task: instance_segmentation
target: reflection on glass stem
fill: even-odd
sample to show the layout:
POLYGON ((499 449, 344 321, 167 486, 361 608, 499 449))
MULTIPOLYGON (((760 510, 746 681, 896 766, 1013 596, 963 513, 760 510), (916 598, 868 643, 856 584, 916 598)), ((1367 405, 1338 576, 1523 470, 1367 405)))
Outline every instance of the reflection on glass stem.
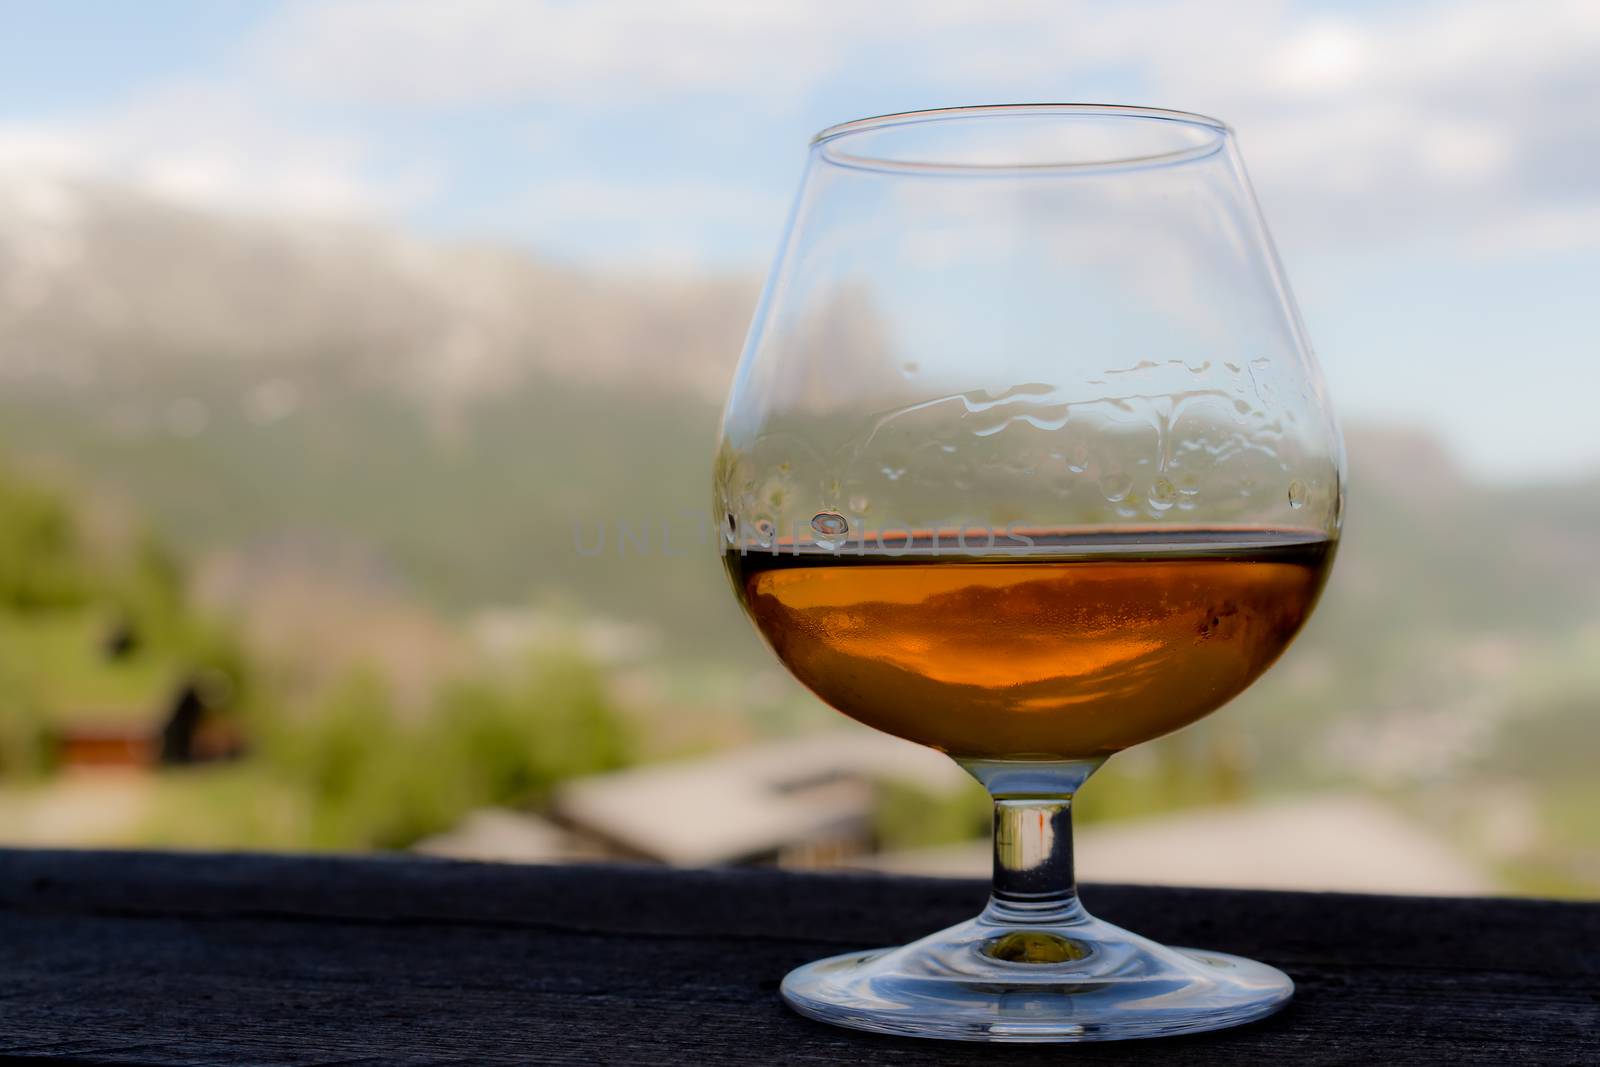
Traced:
POLYGON ((994 797, 993 876, 991 899, 984 918, 1002 925, 1017 925, 1067 921, 1083 912, 1077 901, 1072 844, 1071 809, 1073 797, 1086 779, 1105 761, 1101 758, 1071 761, 1020 761, 964 760, 960 762, 994 797))

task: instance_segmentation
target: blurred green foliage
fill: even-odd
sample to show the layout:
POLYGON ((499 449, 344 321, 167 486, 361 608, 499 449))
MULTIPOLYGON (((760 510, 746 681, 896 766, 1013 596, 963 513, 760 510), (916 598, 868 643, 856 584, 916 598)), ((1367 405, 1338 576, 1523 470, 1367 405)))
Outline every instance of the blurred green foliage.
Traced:
MULTIPOLYGON (((710 546, 695 544, 714 411, 691 398, 542 382, 485 399, 456 433, 436 433, 409 401, 331 376, 302 382, 313 403, 271 431, 236 414, 254 379, 223 368, 212 381, 188 371, 149 386, 154 396, 197 396, 214 414, 203 443, 159 431, 130 438, 102 417, 114 396, 85 387, 54 398, 0 396, 0 427, 15 450, 60 458, 138 500, 162 534, 108 558, 90 549, 67 499, 0 466, 0 773, 8 781, 47 767, 49 724, 71 709, 142 714, 182 671, 200 669, 227 679, 260 751, 246 764, 160 775, 149 841, 280 847, 361 847, 425 834, 462 806, 519 795, 536 799, 554 778, 627 757, 614 716, 539 691, 563 691, 562 671, 545 664, 543 679, 478 679, 449 685, 418 710, 399 708, 378 682, 354 676, 290 722, 238 642, 192 611, 171 551, 235 550, 276 529, 336 530, 367 546, 442 615, 529 592, 567 597, 579 612, 654 624, 668 655, 651 670, 688 680, 629 704, 697 715, 713 700, 707 678, 731 678, 716 697, 747 724, 716 733, 714 745, 811 724, 829 714, 788 686, 739 688, 774 666, 727 596, 710 546), (144 641, 134 654, 113 663, 95 655, 98 633, 131 618, 144 641), (357 771, 348 753, 377 709, 394 720, 368 727, 371 753, 357 771), (616 519, 651 534, 651 552, 621 548, 616 519), (610 533, 598 556, 577 555, 574 531, 610 533), (523 728, 546 741, 529 756, 518 747, 523 728)), ((1600 883, 1600 824, 1592 785, 1593 720, 1600 703, 1597 572, 1587 564, 1600 516, 1600 481, 1559 490, 1470 483, 1381 476, 1389 448, 1361 470, 1338 566, 1323 604, 1287 659, 1219 715, 1113 761, 1090 782, 1077 803, 1082 823, 1317 789, 1385 789, 1391 799, 1484 789, 1520 790, 1537 828, 1535 844, 1482 853, 1518 888, 1592 894, 1600 883), (1484 720, 1483 735, 1440 727, 1484 720)), ((886 786, 878 824, 885 846, 914 847, 969 836, 982 799, 923 797, 886 786)), ((1415 804, 1441 837, 1473 850, 1464 820, 1415 804)))
POLYGON ((227 629, 198 615, 187 602, 180 566, 155 537, 145 533, 125 545, 91 545, 69 496, 0 463, 0 779, 27 778, 48 770, 53 754, 52 731, 65 722, 151 722, 160 717, 184 680, 201 680, 224 712, 246 708, 255 697, 255 674, 243 649, 227 629), (126 646, 114 654, 109 646, 118 635, 126 646))
POLYGON ((31 781, 42 775, 49 768, 50 754, 47 718, 25 675, 16 667, 9 643, 0 638, 0 780, 31 781))
POLYGON ((986 836, 990 830, 992 801, 976 781, 947 792, 935 792, 907 782, 885 780, 877 783, 873 823, 874 837, 879 847, 886 850, 926 848, 963 842, 986 836))
POLYGON ((623 722, 604 693, 602 677, 591 664, 570 655, 534 656, 507 675, 444 686, 421 713, 399 708, 385 684, 373 672, 353 672, 305 716, 258 710, 253 722, 259 750, 247 766, 198 767, 167 774, 139 834, 140 843, 217 848, 246 840, 257 847, 348 850, 400 848, 450 828, 474 807, 537 804, 561 779, 624 767, 632 756, 623 722))
POLYGON ((593 668, 575 659, 532 659, 509 678, 456 683, 443 688, 422 720, 412 723, 394 707, 382 684, 370 675, 356 675, 337 689, 316 713, 303 721, 284 724, 263 753, 267 764, 304 790, 313 811, 306 844, 322 848, 395 848, 449 828, 472 808, 487 805, 518 805, 541 800, 553 784, 567 777, 617 768, 627 763, 628 753, 622 724, 602 693, 601 680, 593 668))
POLYGON ((20 612, 81 606, 90 596, 92 578, 70 510, 60 496, 0 468, 0 608, 20 612))
POLYGON ((420 710, 401 707, 376 672, 354 671, 309 709, 296 713, 264 681, 262 672, 229 628, 194 611, 176 558, 154 537, 142 536, 114 551, 90 548, 68 498, 0 466, 0 778, 11 784, 35 779, 50 770, 53 730, 66 722, 127 723, 158 727, 176 687, 187 679, 206 688, 209 703, 242 722, 252 751, 243 762, 165 770, 151 779, 151 800, 133 843, 196 846, 355 849, 400 847, 449 828, 474 806, 536 803, 562 778, 617 768, 631 759, 628 732, 605 693, 603 678, 593 665, 572 654, 532 657, 507 670, 442 686, 420 710))

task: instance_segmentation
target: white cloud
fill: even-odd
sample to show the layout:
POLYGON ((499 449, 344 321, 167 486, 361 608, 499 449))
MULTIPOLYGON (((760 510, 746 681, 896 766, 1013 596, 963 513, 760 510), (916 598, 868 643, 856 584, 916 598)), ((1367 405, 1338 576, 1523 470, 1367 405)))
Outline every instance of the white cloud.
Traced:
POLYGON ((1600 124, 1572 108, 1572 100, 1600 97, 1600 6, 1569 3, 1524 6, 1478 1, 1380 10, 1299 27, 1286 9, 1279 10, 1269 40, 1232 54, 1201 35, 1193 47, 1165 49, 1148 60, 1152 83, 1176 100, 1191 100, 1235 123, 1276 222, 1319 242, 1350 240, 1376 243, 1422 239, 1482 247, 1486 236, 1530 228, 1547 231, 1566 215, 1578 236, 1600 200, 1600 124))
POLYGON ((418 0, 348 0, 342 3, 301 3, 290 8, 258 43, 257 58, 272 75, 312 91, 389 102, 452 104, 544 94, 581 106, 625 104, 634 93, 714 90, 778 96, 813 83, 828 67, 829 14, 821 5, 689 0, 615 4, 470 0, 444 5, 418 0))
POLYGON ((727 227, 776 236, 788 203, 784 195, 706 181, 626 181, 595 179, 551 179, 533 184, 506 213, 505 222, 522 227, 537 245, 553 250, 583 252, 582 238, 603 227, 626 233, 626 238, 615 241, 612 258, 622 258, 622 265, 650 268, 701 268, 709 266, 705 238, 708 228, 727 227))
POLYGON ((421 171, 374 180, 368 149, 358 137, 320 133, 271 114, 243 89, 188 83, 166 87, 103 112, 74 118, 0 122, 0 170, 84 175, 118 181, 183 202, 231 209, 321 215, 365 214, 404 207, 426 191, 430 178, 421 171))
POLYGON ((1345 88, 1360 79, 1367 69, 1371 51, 1371 41, 1356 28, 1336 22, 1319 21, 1290 36, 1269 69, 1270 80, 1285 90, 1311 94, 1324 93, 1345 88))
POLYGON ((535 186, 527 195, 529 205, 551 213, 581 219, 630 220, 641 218, 678 216, 715 221, 761 222, 770 219, 774 209, 781 212, 785 204, 781 198, 735 185, 721 185, 709 182, 653 181, 644 186, 629 182, 597 180, 559 180, 535 186))
POLYGON ((902 0, 770 4, 741 0, 569 3, 552 0, 473 0, 444 7, 419 1, 346 0, 293 6, 265 35, 256 54, 267 76, 298 92, 346 100, 445 105, 538 100, 583 114, 659 105, 709 90, 723 94, 728 109, 785 109, 814 91, 884 73, 904 84, 936 84, 949 98, 1073 98, 1075 87, 1112 81, 1142 85, 1148 102, 1224 116, 1239 129, 1264 196, 1287 231, 1314 239, 1479 241, 1478 230, 1504 231, 1522 217, 1545 230, 1565 211, 1578 223, 1600 202, 1597 123, 1571 102, 1600 96, 1600 5, 1583 0, 1517 5, 1491 0, 1447 0, 1314 15, 1285 0, 1238 0, 1224 8, 1169 0, 1142 4, 1025 0, 902 0), (1536 187, 1552 155, 1590 167, 1587 186, 1556 193, 1536 187))
MULTIPOLYGON (((1595 246, 1593 215, 1600 207, 1600 122, 1578 104, 1600 96, 1600 4, 1582 0, 1515 5, 1493 0, 1447 0, 1311 14, 1288 0, 1237 0, 1224 7, 1167 0, 1139 4, 1059 0, 834 0, 789 4, 739 0, 466 0, 446 5, 417 0, 329 0, 288 5, 232 58, 226 83, 164 86, 128 103, 65 120, 0 123, 0 164, 107 175, 188 200, 233 206, 328 213, 398 212, 426 201, 439 181, 425 170, 396 174, 378 161, 387 133, 350 116, 407 117, 421 108, 507 115, 509 141, 557 153, 582 123, 613 123, 620 138, 641 115, 665 115, 677 133, 725 150, 763 116, 790 116, 821 93, 873 103, 886 84, 895 100, 927 93, 933 105, 962 100, 1082 98, 1093 86, 1118 85, 1144 103, 1191 108, 1225 118, 1237 128, 1270 215, 1287 243, 1378 245, 1426 240, 1473 250, 1595 246)), ((744 216, 765 236, 789 189, 727 189, 728 178, 660 180, 567 159, 562 176, 536 175, 529 195, 506 207, 549 233, 565 218, 632 219, 667 243, 692 242, 694 216, 731 228, 744 216), (672 210, 683 216, 674 230, 661 217, 672 210)), ((707 173, 727 159, 707 155, 707 173)))
POLYGON ((1600 247, 1600 204, 1591 204, 1583 207, 1554 210, 1531 209, 1503 219, 1486 221, 1473 229, 1465 250, 1477 257, 1487 259, 1513 255, 1534 255, 1566 252, 1584 248, 1600 247))

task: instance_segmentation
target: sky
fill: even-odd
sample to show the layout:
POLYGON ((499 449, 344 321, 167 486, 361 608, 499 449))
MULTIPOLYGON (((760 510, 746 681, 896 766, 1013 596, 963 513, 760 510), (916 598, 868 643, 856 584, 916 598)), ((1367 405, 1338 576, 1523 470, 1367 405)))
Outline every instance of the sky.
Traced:
POLYGON ((1600 427, 1591 410, 1600 382, 1600 4, 1585 0, 1326 3, 1250 0, 1226 4, 988 0, 562 2, 522 0, 141 3, 0 1, 0 172, 88 175, 203 207, 242 212, 371 220, 443 239, 489 240, 600 268, 762 271, 771 258, 812 132, 848 118, 928 107, 1018 101, 1090 101, 1171 107, 1219 116, 1234 126, 1341 414, 1416 423, 1440 433, 1474 472, 1499 480, 1564 480, 1600 470, 1600 427))

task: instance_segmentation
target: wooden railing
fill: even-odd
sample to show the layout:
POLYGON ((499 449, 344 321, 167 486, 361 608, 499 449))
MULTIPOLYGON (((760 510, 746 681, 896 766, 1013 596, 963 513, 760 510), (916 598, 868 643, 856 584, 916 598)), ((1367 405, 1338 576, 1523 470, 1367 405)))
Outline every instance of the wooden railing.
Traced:
POLYGON ((881 1038, 824 1027, 788 1013, 775 992, 787 969, 820 955, 911 938, 973 914, 986 891, 976 883, 758 870, 685 872, 643 867, 513 867, 412 859, 0 851, 0 1057, 126 1064, 502 1063, 647 1064, 913 1063, 1600 1064, 1600 905, 1521 900, 1404 898, 1090 885, 1083 896, 1097 914, 1164 941, 1245 953, 1292 974, 1299 990, 1288 1009, 1261 1024, 1197 1037, 1067 1048, 992 1048, 881 1038))

